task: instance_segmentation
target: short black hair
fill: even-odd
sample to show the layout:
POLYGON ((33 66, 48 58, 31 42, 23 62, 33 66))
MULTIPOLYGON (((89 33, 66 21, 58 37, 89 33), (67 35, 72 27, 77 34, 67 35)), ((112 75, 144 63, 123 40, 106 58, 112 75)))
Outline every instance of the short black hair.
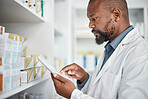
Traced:
POLYGON ((95 2, 96 1, 97 2, 98 1, 98 3, 103 3, 103 8, 111 12, 116 8, 119 8, 120 9, 122 13, 125 18, 128 18, 128 9, 126 0, 91 0, 89 1, 89 5, 91 2, 95 2))

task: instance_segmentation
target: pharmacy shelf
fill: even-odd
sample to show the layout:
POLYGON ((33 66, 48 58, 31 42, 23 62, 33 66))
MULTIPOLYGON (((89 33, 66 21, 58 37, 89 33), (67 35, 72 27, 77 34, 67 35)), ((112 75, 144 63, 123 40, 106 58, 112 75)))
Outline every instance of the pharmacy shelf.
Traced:
POLYGON ((36 85, 49 79, 48 75, 47 77, 44 77, 33 81, 29 83, 24 84, 17 88, 9 91, 7 92, 0 92, 0 99, 5 99, 18 93, 24 90, 36 85))
POLYGON ((34 11, 33 11, 28 7, 24 5, 21 1, 17 0, 0 0, 0 13, 1 11, 0 18, 0 22, 3 23, 14 23, 29 22, 45 22, 44 18, 39 15, 34 11))

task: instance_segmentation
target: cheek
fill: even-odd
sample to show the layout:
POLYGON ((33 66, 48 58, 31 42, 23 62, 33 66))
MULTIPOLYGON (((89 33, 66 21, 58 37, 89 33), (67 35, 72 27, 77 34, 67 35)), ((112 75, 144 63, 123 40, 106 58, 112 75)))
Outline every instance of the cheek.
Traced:
POLYGON ((105 31, 108 32, 113 32, 115 29, 114 21, 111 20, 107 22, 105 26, 105 31))
POLYGON ((104 31, 104 28, 106 24, 106 18, 104 17, 100 17, 100 18, 96 20, 96 24, 94 25, 96 25, 96 29, 99 30, 104 31))
POLYGON ((107 25, 103 22, 99 22, 101 23, 97 23, 96 26, 95 30, 99 30, 100 31, 105 32, 105 25, 107 25))

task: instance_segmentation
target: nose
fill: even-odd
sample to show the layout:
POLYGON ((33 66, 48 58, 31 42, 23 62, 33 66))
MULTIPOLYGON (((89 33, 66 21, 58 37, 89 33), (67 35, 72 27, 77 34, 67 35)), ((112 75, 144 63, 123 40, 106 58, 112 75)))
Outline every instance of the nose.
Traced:
POLYGON ((90 21, 89 24, 89 28, 93 29, 94 27, 95 29, 95 24, 94 23, 90 21))

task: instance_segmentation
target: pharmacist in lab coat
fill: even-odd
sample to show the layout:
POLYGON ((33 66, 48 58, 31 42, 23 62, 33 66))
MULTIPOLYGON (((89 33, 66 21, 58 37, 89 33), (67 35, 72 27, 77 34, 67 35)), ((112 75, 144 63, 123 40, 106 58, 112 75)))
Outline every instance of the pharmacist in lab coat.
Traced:
POLYGON ((65 72, 69 77, 77 79, 77 87, 75 87, 73 83, 57 74, 52 75, 52 77, 55 87, 57 93, 62 96, 67 98, 74 99, 148 99, 148 48, 146 43, 144 39, 140 35, 138 31, 132 26, 129 23, 128 11, 127 4, 125 0, 90 0, 88 5, 87 12, 87 16, 90 20, 89 27, 92 28, 92 32, 96 38, 96 43, 101 44, 104 42, 108 41, 105 47, 104 52, 100 58, 97 66, 93 74, 91 75, 85 72, 81 67, 76 64, 72 64, 67 66, 60 71, 65 72))

